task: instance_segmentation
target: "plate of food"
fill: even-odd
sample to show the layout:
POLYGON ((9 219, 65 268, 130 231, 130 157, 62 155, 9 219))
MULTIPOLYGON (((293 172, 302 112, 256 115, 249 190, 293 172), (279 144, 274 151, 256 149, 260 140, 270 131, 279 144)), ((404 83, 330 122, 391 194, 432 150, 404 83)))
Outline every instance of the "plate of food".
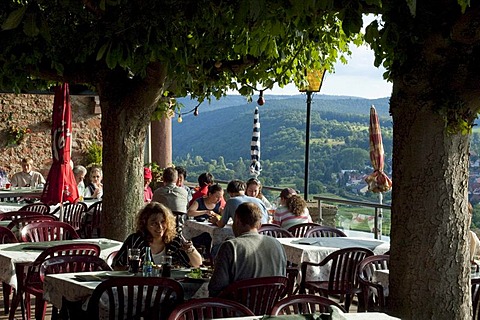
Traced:
POLYGON ((192 268, 190 272, 185 275, 186 278, 191 280, 202 281, 206 281, 210 280, 212 274, 211 271, 207 270, 203 270, 200 268, 192 268))

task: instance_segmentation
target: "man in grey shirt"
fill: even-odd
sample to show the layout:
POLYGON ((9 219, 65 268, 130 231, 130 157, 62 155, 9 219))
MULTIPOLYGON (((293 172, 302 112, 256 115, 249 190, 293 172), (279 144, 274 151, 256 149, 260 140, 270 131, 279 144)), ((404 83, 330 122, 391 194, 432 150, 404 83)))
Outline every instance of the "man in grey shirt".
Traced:
POLYGON ((164 186, 157 189, 155 191, 152 198, 152 201, 161 203, 163 204, 175 213, 186 213, 187 211, 188 199, 187 201, 188 192, 183 188, 176 186, 178 175, 177 171, 173 167, 169 167, 164 169, 163 174, 163 178, 164 186))
POLYGON ((234 220, 235 211, 240 204, 247 202, 253 203, 259 207, 261 213, 261 217, 260 221, 262 224, 268 223, 269 216, 265 205, 260 199, 252 197, 245 195, 246 185, 244 181, 238 180, 231 180, 227 186, 227 190, 226 190, 230 197, 227 201, 221 217, 220 219, 218 216, 212 217, 211 222, 222 228, 227 224, 229 219, 232 218, 234 220))
POLYGON ((283 247, 277 239, 271 237, 258 234, 258 229, 261 225, 262 213, 260 209, 256 204, 250 202, 246 202, 239 205, 235 212, 234 220, 232 228, 236 238, 225 241, 221 246, 216 257, 214 271, 208 286, 210 296, 216 296, 230 284, 239 280, 272 276, 285 276, 287 261, 285 251, 283 247))

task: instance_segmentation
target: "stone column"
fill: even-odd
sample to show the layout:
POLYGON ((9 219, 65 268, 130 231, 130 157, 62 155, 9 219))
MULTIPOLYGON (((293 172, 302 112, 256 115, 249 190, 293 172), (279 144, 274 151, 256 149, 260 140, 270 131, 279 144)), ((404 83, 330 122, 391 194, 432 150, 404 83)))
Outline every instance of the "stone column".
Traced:
POLYGON ((151 155, 152 161, 158 164, 160 168, 164 168, 172 163, 172 129, 171 118, 152 121, 151 126, 151 155))

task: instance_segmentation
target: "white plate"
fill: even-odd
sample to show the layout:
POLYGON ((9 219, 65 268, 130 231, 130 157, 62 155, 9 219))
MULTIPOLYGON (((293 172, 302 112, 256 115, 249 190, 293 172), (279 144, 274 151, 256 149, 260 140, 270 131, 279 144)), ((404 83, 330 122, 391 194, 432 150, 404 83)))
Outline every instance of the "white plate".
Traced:
POLYGON ((128 277, 136 275, 127 271, 113 271, 111 272, 106 272, 105 275, 112 277, 128 277))

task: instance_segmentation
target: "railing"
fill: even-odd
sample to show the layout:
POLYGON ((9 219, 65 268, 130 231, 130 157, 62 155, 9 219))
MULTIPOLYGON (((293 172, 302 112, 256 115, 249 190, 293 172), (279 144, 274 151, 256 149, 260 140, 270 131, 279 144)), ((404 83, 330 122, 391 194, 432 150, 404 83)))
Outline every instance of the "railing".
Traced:
POLYGON ((381 209, 386 209, 391 210, 391 205, 369 202, 358 201, 352 200, 340 199, 328 197, 320 196, 314 196, 313 198, 318 201, 319 215, 321 221, 323 220, 322 215, 322 201, 325 201, 350 205, 365 207, 375 208, 374 223, 374 235, 375 239, 381 239, 382 221, 383 214, 381 209))

